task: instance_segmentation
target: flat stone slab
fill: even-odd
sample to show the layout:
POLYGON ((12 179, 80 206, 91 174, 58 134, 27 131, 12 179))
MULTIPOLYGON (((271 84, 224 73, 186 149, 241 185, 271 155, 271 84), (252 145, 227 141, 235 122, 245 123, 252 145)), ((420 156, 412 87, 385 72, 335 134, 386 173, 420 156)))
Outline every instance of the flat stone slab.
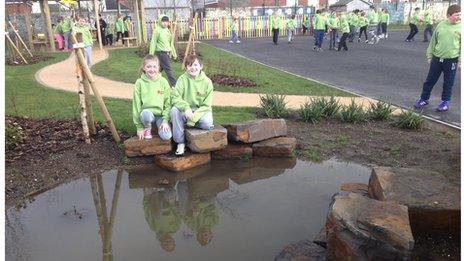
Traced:
POLYGON ((171 140, 167 140, 165 141, 154 135, 152 139, 148 140, 139 140, 138 137, 134 137, 127 139, 124 143, 125 151, 125 155, 128 157, 143 156, 147 156, 163 154, 169 153, 172 149, 171 140))
POLYGON ((222 149, 227 146, 228 142, 227 137, 227 129, 219 125, 214 127, 214 129, 210 130, 205 130, 197 129, 193 128, 185 130, 185 134, 187 142, 187 146, 189 147, 191 151, 199 153, 203 153, 222 149))
POLYGON ((409 222, 408 211, 406 206, 397 204, 396 202, 380 201, 365 197, 356 193, 341 193, 334 196, 329 211, 326 221, 327 239, 327 260, 408 260, 410 253, 414 246, 414 240, 409 222))
POLYGON ((253 144, 253 155, 257 156, 275 158, 290 158, 295 157, 294 151, 296 147, 297 143, 296 138, 290 137, 277 137, 279 138, 274 138, 263 141, 253 144))
POLYGON ((252 148, 248 145, 240 144, 228 144, 227 146, 220 150, 212 152, 212 158, 215 159, 219 159, 223 160, 227 159, 238 160, 247 160, 251 158, 252 158, 253 152, 252 148))
POLYGON ((251 143, 264 140, 271 138, 287 135, 287 127, 286 123, 284 119, 264 119, 262 120, 257 120, 239 124, 224 125, 228 132, 228 138, 231 140, 246 143, 251 143))
POLYGON ((450 182, 446 177, 439 173, 430 171, 407 168, 377 167, 373 169, 369 182, 369 196, 376 199, 386 201, 393 201, 408 206, 411 224, 414 233, 433 234, 453 234, 460 233, 460 187, 450 182))
POLYGON ((357 193, 364 196, 368 196, 368 186, 367 184, 359 183, 344 183, 340 186, 340 190, 343 191, 357 193))
POLYGON ((317 244, 314 243, 309 240, 302 240, 285 246, 283 250, 274 258, 274 261, 326 261, 326 249, 317 244))
POLYGON ((206 153, 198 154, 186 153, 184 156, 180 157, 173 155, 160 155, 155 157, 155 164, 161 168, 176 172, 185 171, 210 162, 211 160, 211 153, 206 153))

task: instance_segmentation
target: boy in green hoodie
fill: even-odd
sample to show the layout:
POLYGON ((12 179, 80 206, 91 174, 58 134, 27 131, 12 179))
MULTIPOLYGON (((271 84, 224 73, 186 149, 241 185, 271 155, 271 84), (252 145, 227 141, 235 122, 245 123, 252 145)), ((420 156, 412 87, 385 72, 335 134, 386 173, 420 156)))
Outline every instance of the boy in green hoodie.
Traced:
POLYGON ((176 50, 174 46, 174 42, 173 37, 169 28, 169 18, 166 16, 162 16, 161 21, 161 26, 157 26, 153 31, 149 49, 149 54, 156 54, 160 62, 161 69, 164 70, 168 78, 171 87, 174 87, 176 84, 176 80, 173 75, 170 65, 170 55, 173 59, 177 58, 176 50))
POLYGON ((290 19, 287 22, 287 31, 288 43, 292 43, 294 38, 294 36, 296 33, 296 29, 297 23, 295 17, 295 15, 292 15, 290 19))
POLYGON ((85 47, 83 49, 86 62, 89 67, 91 66, 91 60, 92 52, 93 40, 89 25, 88 24, 84 16, 80 16, 78 17, 78 21, 76 24, 72 29, 75 34, 79 34, 79 32, 82 36, 82 40, 84 44, 85 47))
POLYGON ((322 51, 322 45, 324 37, 326 21, 322 13, 322 10, 317 10, 313 20, 313 27, 315 38, 315 43, 313 49, 313 50, 317 50, 318 52, 322 51))
POLYGON ((122 41, 123 46, 124 44, 125 43, 123 37, 124 39, 124 22, 122 16, 123 15, 119 13, 117 16, 117 19, 115 25, 115 30, 117 35, 116 40, 116 45, 119 41, 120 38, 122 41))
POLYGON ((428 35, 429 33, 431 37, 433 33, 433 15, 431 10, 429 10, 425 13, 424 22, 426 26, 426 28, 424 31, 424 38, 423 42, 428 42, 428 35))
POLYGON ((339 17, 338 13, 334 12, 333 11, 329 17, 328 16, 327 23, 328 27, 330 31, 329 50, 335 50, 336 43, 338 38, 338 32, 340 25, 339 17))
POLYGON ((365 39, 365 43, 367 43, 369 42, 367 34, 367 27, 369 23, 368 19, 364 11, 363 10, 360 14, 358 21, 358 25, 360 28, 358 36, 358 44, 361 40, 361 37, 364 32, 365 39))
POLYGON ((368 30, 371 37, 370 41, 366 43, 373 44, 378 43, 379 39, 378 35, 379 23, 379 14, 374 6, 370 6, 370 11, 368 15, 368 22, 369 20, 368 30))
POLYGON ((456 72, 460 66, 460 65, 461 29, 460 17, 461 9, 459 5, 451 5, 447 10, 447 20, 440 22, 433 33, 431 40, 427 49, 426 55, 430 68, 425 82, 424 82, 421 96, 414 105, 415 108, 421 108, 429 104, 429 101, 432 89, 438 80, 442 72, 444 81, 441 102, 437 107, 437 111, 447 111, 449 108, 449 102, 451 98, 456 72))
POLYGON ((348 48, 346 43, 346 39, 347 39, 349 35, 350 29, 348 21, 348 17, 344 14, 342 14, 340 18, 340 30, 342 34, 342 36, 339 43, 337 51, 340 51, 342 47, 345 51, 348 51, 348 48))
POLYGON ((186 72, 179 77, 171 95, 172 106, 171 113, 171 117, 173 128, 173 139, 178 144, 175 154, 179 156, 183 155, 185 151, 185 136, 184 134, 185 124, 190 127, 197 127, 201 129, 208 130, 213 129, 212 99, 213 97, 213 86, 212 82, 205 74, 202 70, 203 66, 197 55, 189 55, 185 58, 186 72))
POLYGON ((64 17, 60 23, 61 25, 61 30, 63 34, 64 42, 64 50, 68 51, 72 50, 72 43, 70 40, 71 31, 72 23, 69 17, 64 17))
POLYGON ((158 129, 158 135, 163 140, 170 140, 172 136, 171 129, 169 125, 171 105, 170 100, 171 89, 167 81, 159 72, 159 62, 156 56, 148 54, 144 58, 140 70, 141 76, 135 83, 133 98, 133 110, 132 108, 133 121, 137 129, 137 135, 139 139, 151 139, 152 137, 151 131, 153 122, 155 123, 158 129))
POLYGON ((381 26, 381 33, 380 38, 388 38, 388 35, 387 30, 390 20, 390 16, 387 9, 385 7, 382 11, 380 18, 381 26))
POLYGON ((411 16, 409 23, 410 30, 410 34, 408 36, 405 41, 407 42, 411 42, 414 41, 414 36, 418 33, 418 29, 417 25, 419 24, 420 20, 419 16, 420 8, 416 7, 418 8, 415 8, 414 12, 411 16))
POLYGON ((281 18, 277 11, 273 13, 273 14, 270 18, 270 25, 272 29, 273 35, 273 42, 276 46, 278 42, 279 31, 281 27, 281 18))

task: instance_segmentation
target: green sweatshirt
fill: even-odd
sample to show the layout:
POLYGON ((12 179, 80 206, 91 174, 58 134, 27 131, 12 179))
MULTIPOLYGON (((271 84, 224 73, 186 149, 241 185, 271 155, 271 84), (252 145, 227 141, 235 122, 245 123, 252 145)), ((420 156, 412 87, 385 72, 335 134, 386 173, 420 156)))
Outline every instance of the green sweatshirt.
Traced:
POLYGON ((432 25, 433 23, 433 17, 431 13, 429 12, 427 13, 426 14, 424 18, 424 21, 426 25, 432 25))
POLYGON ((414 12, 411 17, 410 19, 410 23, 416 25, 419 21, 419 14, 418 12, 414 12))
POLYGON ((232 21, 230 30, 232 31, 236 31, 237 33, 238 27, 238 21, 232 21))
POLYGON ((116 32, 124 32, 124 26, 125 28, 123 18, 118 18, 115 25, 116 32))
POLYGON ((124 21, 124 32, 128 32, 129 30, 130 25, 131 27, 130 22, 131 21, 128 20, 124 21))
POLYGON ((171 204, 167 201, 156 199, 161 195, 150 195, 148 196, 144 196, 143 201, 143 207, 146 221, 152 231, 154 231, 158 240, 160 240, 164 235, 176 233, 180 228, 182 220, 180 213, 176 204, 171 204), (153 202, 156 201, 162 201, 160 205, 159 202, 153 202), (156 215, 159 210, 160 214, 156 215))
POLYGON ((182 74, 178 79, 175 87, 172 92, 171 97, 172 106, 176 107, 184 113, 189 108, 194 111, 194 117, 186 123, 187 125, 193 127, 204 114, 208 112, 212 112, 213 86, 212 81, 207 77, 203 71, 195 78, 194 78, 187 73, 182 74))
POLYGON ((63 34, 62 27, 62 22, 61 22, 57 24, 54 29, 54 33, 63 34))
POLYGON ((370 25, 377 25, 379 22, 379 16, 378 12, 374 11, 371 11, 368 16, 368 20, 370 25))
POLYGON ((324 16, 319 14, 317 14, 314 16, 313 23, 313 29, 316 30, 325 30, 325 27, 326 21, 324 16))
POLYGON ((338 17, 330 16, 329 17, 327 20, 327 25, 328 25, 330 29, 339 29, 340 26, 339 23, 340 22, 338 17))
POLYGON ((362 15, 359 19, 359 24, 358 22, 359 27, 363 27, 368 25, 369 23, 369 21, 367 17, 363 16, 362 15))
POLYGON ((159 51, 169 52, 172 58, 175 59, 177 58, 176 48, 175 50, 173 38, 171 32, 168 28, 164 28, 160 26, 157 26, 154 30, 150 44, 149 53, 152 54, 159 51))
POLYGON ((138 131, 143 130, 144 127, 140 119, 140 114, 142 110, 147 109, 151 111, 156 116, 162 116, 163 120, 163 123, 168 123, 170 119, 171 101, 171 89, 167 80, 158 73, 153 81, 144 74, 137 80, 134 87, 132 113, 133 121, 138 131))
POLYGON ((343 33, 349 33, 350 31, 350 29, 348 21, 348 17, 346 15, 342 15, 340 19, 340 31, 343 33))
POLYGON ((73 32, 76 34, 81 33, 83 42, 86 47, 94 45, 93 44, 93 40, 92 35, 90 29, 90 27, 86 25, 82 26, 77 25, 73 27, 73 32))
POLYGON ((385 24, 389 25, 390 18, 389 13, 382 13, 381 16, 380 21, 383 23, 387 23, 385 24))
POLYGON ((63 22, 61 24, 61 29, 63 33, 66 33, 71 31, 71 20, 69 18, 65 18, 63 22))
POLYGON ((276 16, 272 15, 270 18, 270 25, 272 29, 281 29, 281 18, 280 16, 276 16))
POLYGON ((184 221, 187 226, 192 230, 198 233, 206 229, 212 229, 218 222, 219 218, 216 207, 214 202, 201 202, 200 200, 196 200, 192 203, 198 208, 199 212, 197 216, 193 216, 193 215, 189 213, 184 217, 184 221))
POLYGON ((106 35, 110 35, 114 34, 115 28, 115 24, 113 23, 108 23, 106 30, 106 35))
POLYGON ((297 25, 296 19, 289 19, 287 22, 287 28, 290 29, 296 29, 297 25))
POLYGON ((461 37, 461 23, 453 24, 446 20, 439 23, 434 31, 428 47, 426 53, 426 57, 430 59, 434 56, 445 59, 456 58, 460 56, 461 37))

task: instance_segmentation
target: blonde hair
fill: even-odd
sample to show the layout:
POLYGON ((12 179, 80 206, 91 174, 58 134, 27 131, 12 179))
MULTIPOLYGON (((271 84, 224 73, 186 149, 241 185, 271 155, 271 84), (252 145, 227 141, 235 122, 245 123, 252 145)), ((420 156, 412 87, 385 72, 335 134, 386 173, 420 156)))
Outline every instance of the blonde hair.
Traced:
POLYGON ((141 74, 145 74, 145 71, 143 69, 147 62, 149 61, 153 61, 157 64, 158 68, 158 72, 157 73, 159 72, 159 60, 156 55, 147 54, 142 60, 141 66, 139 67, 139 71, 141 74))

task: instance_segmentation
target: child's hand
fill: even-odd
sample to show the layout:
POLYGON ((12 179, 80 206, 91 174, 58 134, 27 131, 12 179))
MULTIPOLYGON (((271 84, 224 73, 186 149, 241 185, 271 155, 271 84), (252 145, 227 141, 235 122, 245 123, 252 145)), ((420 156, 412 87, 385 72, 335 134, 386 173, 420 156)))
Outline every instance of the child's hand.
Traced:
POLYGON ((139 130, 141 131, 137 131, 137 135, 139 140, 142 140, 144 137, 144 130, 139 130))
POLYGON ((164 132, 168 132, 170 131, 170 127, 168 123, 162 123, 159 128, 160 130, 164 132))
POLYGON ((194 115, 191 109, 190 108, 185 111, 185 115, 188 120, 192 119, 194 115))

